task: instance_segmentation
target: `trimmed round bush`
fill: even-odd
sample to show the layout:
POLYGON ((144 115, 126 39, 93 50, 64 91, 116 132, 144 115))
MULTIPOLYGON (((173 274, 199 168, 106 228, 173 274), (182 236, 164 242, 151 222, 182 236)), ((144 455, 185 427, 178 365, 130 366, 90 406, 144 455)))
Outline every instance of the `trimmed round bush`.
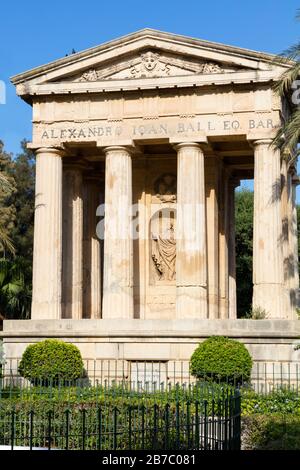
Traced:
POLYGON ((32 381, 40 381, 45 384, 50 383, 54 383, 60 381, 71 381, 82 377, 83 371, 83 362, 80 351, 75 345, 58 340, 53 339, 49 339, 28 346, 24 352, 18 369, 21 376, 32 381))
POLYGON ((249 380, 252 367, 252 358, 243 343, 221 336, 212 336, 199 345, 192 355, 190 363, 190 371, 192 375, 200 379, 209 379, 213 381, 233 383, 245 382, 249 380))

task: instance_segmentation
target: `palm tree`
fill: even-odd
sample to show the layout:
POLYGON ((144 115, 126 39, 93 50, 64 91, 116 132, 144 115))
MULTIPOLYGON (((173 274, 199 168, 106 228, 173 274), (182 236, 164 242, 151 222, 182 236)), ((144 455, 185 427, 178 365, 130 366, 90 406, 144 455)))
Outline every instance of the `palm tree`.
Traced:
MULTIPOLYGON (((0 246, 1 246, 6 249, 12 254, 14 255, 15 254, 15 250, 14 246, 9 237, 4 229, 4 228, 1 221, 0 222, 0 246)), ((0 186, 3 192, 9 192, 13 189, 12 188, 11 184, 7 176, 0 172, 0 186)))
MULTIPOLYGON (((300 139, 300 108, 299 103, 293 103, 292 99, 292 95, 295 90, 293 86, 296 80, 299 80, 300 76, 300 41, 285 51, 279 58, 280 62, 289 65, 289 66, 282 74, 279 80, 274 87, 274 90, 280 95, 282 99, 286 99, 290 106, 291 110, 289 117, 284 121, 282 123, 273 141, 273 145, 279 148, 290 164, 294 163, 300 153, 300 149, 296 148, 300 139)), ((300 21, 300 8, 297 12, 296 18, 300 21)), ((276 60, 278 64, 278 58, 276 60)))
POLYGON ((30 313, 31 295, 31 288, 30 283, 26 277, 26 273, 28 273, 28 268, 23 258, 16 257, 12 260, 3 258, 0 259, 0 314, 5 318, 15 318, 24 319, 29 318, 30 313))

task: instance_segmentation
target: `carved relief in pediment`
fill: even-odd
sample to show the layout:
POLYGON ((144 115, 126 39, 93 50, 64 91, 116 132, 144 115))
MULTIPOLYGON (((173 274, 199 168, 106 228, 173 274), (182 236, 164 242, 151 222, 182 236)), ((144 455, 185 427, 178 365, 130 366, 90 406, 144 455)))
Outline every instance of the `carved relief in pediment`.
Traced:
POLYGON ((221 73, 225 70, 218 63, 205 61, 197 61, 159 53, 159 52, 148 50, 129 60, 113 64, 100 69, 92 68, 81 74, 75 81, 84 82, 91 82, 106 79, 119 79, 142 78, 155 78, 179 75, 204 74, 221 73))

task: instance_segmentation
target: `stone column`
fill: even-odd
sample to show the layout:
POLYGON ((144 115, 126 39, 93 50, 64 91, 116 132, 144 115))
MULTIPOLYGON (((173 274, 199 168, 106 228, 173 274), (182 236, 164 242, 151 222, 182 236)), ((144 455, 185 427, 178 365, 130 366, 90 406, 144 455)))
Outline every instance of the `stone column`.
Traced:
POLYGON ((131 212, 132 210, 132 164, 130 152, 124 147, 112 146, 105 149, 106 158, 105 181, 105 217, 104 262, 103 295, 103 318, 133 318, 133 244, 131 212))
POLYGON ((220 206, 219 218, 220 216, 219 225, 220 229, 219 236, 219 318, 224 319, 228 319, 229 315, 229 263, 228 259, 229 241, 229 200, 229 184, 230 172, 224 165, 221 172, 220 191, 220 196, 219 200, 220 206))
POLYGON ((288 168, 287 159, 282 156, 281 163, 281 206, 282 228, 282 246, 283 266, 284 288, 283 307, 286 313, 286 317, 291 317, 292 315, 290 280, 291 272, 293 268, 291 264, 290 249, 290 225, 291 221, 289 212, 291 211, 289 198, 291 195, 291 177, 288 172, 288 168))
POLYGON ((229 319, 237 319, 237 307, 236 284, 236 251, 235 228, 235 188, 240 185, 240 181, 236 178, 232 178, 229 180, 228 191, 229 191, 228 198, 228 205, 229 219, 228 224, 229 228, 228 233, 229 238, 228 241, 228 262, 229 280, 228 278, 229 285, 228 289, 229 293, 229 319))
POLYGON ((298 239, 297 218, 296 195, 296 188, 299 183, 299 177, 288 172, 288 185, 289 189, 288 196, 288 216, 289 224, 288 222, 289 232, 289 268, 288 285, 290 293, 291 314, 291 318, 295 320, 295 308, 300 307, 299 284, 298 250, 298 239))
POLYGON ((98 206, 102 203, 101 184, 99 181, 100 177, 87 179, 84 189, 84 307, 83 312, 85 318, 93 318, 91 319, 101 318, 101 244, 103 241, 99 239, 96 233, 97 221, 97 217, 96 213, 98 206))
POLYGON ((176 239, 177 243, 176 264, 176 315, 178 319, 191 318, 207 318, 207 264, 206 241, 206 219, 205 194, 204 155, 199 145, 195 143, 182 143, 177 145, 178 159, 177 188, 177 218, 176 239))
POLYGON ((83 206, 82 183, 82 168, 76 165, 70 165, 64 169, 63 210, 63 290, 62 294, 63 302, 63 317, 66 318, 78 319, 82 318, 83 279, 83 206))
POLYGON ((31 318, 35 320, 46 319, 57 319, 61 318, 61 296, 62 256, 62 161, 60 149, 52 148, 39 148, 36 152, 36 175, 34 235, 33 268, 33 283, 32 306, 31 318))
POLYGON ((208 319, 215 319, 219 318, 219 186, 220 188, 219 175, 220 161, 218 157, 214 156, 211 156, 205 160, 205 174, 206 196, 206 209, 207 231, 207 263, 208 269, 207 273, 208 277, 208 319))
POLYGON ((284 318, 285 314, 283 306, 283 265, 282 242, 281 194, 281 162, 279 150, 275 149, 271 146, 272 140, 259 140, 254 142, 254 158, 255 162, 254 177, 254 225, 253 248, 253 308, 259 307, 265 310, 269 318, 284 318))

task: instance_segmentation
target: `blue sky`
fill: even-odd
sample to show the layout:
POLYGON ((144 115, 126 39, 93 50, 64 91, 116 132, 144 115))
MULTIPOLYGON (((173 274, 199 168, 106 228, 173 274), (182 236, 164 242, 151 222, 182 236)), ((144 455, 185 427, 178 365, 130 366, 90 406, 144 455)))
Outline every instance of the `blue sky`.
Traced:
POLYGON ((295 20, 296 9, 300 7, 300 0, 254 0, 250 1, 232 0, 191 0, 187 1, 169 0, 123 0, 104 1, 100 0, 58 0, 44 1, 30 0, 24 1, 17 0, 1 3, 0 79, 6 83, 7 96, 5 105, 0 105, 0 139, 4 141, 6 150, 17 154, 21 138, 31 139, 31 108, 16 96, 14 88, 9 82, 9 78, 13 75, 62 57, 71 52, 73 47, 77 52, 106 41, 143 28, 148 27, 256 50, 274 53, 279 53, 299 40, 300 34, 300 23, 295 20))

